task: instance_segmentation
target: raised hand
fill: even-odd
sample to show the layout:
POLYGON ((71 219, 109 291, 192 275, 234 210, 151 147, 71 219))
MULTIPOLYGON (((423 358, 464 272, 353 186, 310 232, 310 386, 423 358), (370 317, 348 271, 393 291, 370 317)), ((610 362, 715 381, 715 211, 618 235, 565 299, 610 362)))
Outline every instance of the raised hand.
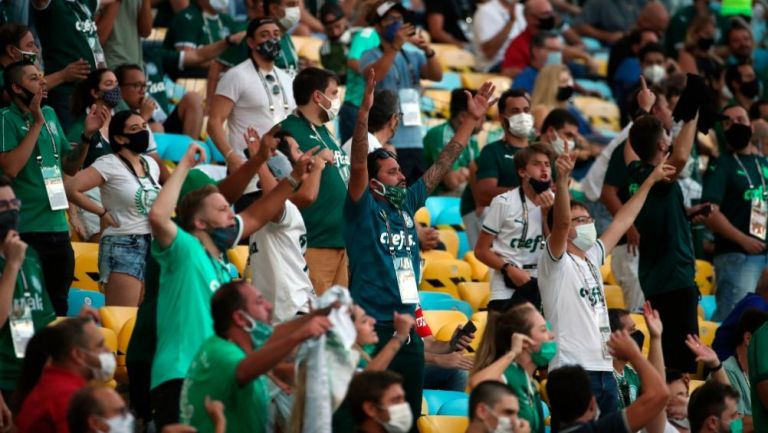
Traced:
POLYGON ((316 338, 326 333, 332 326, 330 321, 327 316, 319 315, 314 316, 305 323, 302 328, 302 333, 303 339, 316 338))
POLYGON ((569 149, 568 141, 565 141, 563 153, 559 155, 556 161, 556 167, 558 176, 558 180, 567 182, 570 177, 575 165, 576 158, 576 154, 569 149))
POLYGON ((144 96, 141 100, 140 113, 141 117, 147 121, 151 118, 157 106, 153 98, 149 96, 144 96))
POLYGON ((510 352, 517 356, 525 350, 530 349, 534 344, 533 340, 527 336, 523 334, 519 333, 514 333, 511 338, 511 343, 510 352))
POLYGON ((303 153, 301 157, 298 159, 294 165, 294 168, 291 175, 296 181, 300 182, 304 180, 309 174, 314 167, 315 159, 315 153, 320 146, 315 146, 315 147, 303 153))
POLYGON ((8 262, 12 262, 20 266, 23 263, 28 245, 22 241, 18 232, 13 229, 6 234, 6 237, 2 245, 2 252, 8 262))
POLYGON ((82 59, 79 59, 67 65, 64 69, 64 80, 68 82, 74 82, 84 80, 90 72, 90 67, 89 63, 82 59))
POLYGON ((408 336, 411 330, 415 323, 415 319, 409 314, 401 314, 395 311, 393 314, 393 320, 395 331, 398 336, 408 336))
POLYGON ((84 122, 84 134, 87 136, 97 133, 107 122, 107 120, 110 116, 110 110, 106 107, 102 105, 93 104, 84 122))
POLYGON ((374 94, 376 83, 375 76, 375 72, 373 68, 371 68, 366 79, 366 84, 364 92, 363 99, 360 106, 360 112, 369 112, 372 106, 374 98, 374 94))
POLYGON ((34 122, 38 124, 45 124, 45 119, 43 115, 42 110, 41 104, 43 96, 43 89, 41 88, 32 98, 28 107, 33 116, 34 122))
POLYGON ((669 156, 669 152, 663 156, 662 161, 657 165, 653 171, 650 176, 653 180, 654 183, 661 181, 670 181, 672 176, 676 173, 676 169, 673 165, 665 163, 667 162, 669 156))
POLYGON ((230 35, 230 41, 234 43, 234 44, 238 44, 244 39, 246 35, 246 31, 241 31, 230 35))
POLYGON ((611 334, 611 336, 607 344, 611 353, 615 358, 626 361, 630 361, 638 356, 642 356, 640 349, 635 342, 626 331, 618 331, 611 334))
POLYGON ((720 364, 719 358, 714 350, 701 343, 701 342, 698 336, 689 334, 686 339, 685 343, 691 351, 696 357, 696 362, 702 362, 709 368, 714 368, 720 364))
POLYGON ((658 311, 652 308, 650 301, 646 301, 643 306, 643 314, 645 319, 646 325, 649 331, 651 338, 660 338, 663 331, 663 325, 659 315, 658 311))
POLYGON ((554 195, 551 190, 546 190, 537 196, 536 199, 537 200, 542 212, 547 212, 554 204, 554 195))
POLYGON ((638 92, 637 97, 638 106, 645 111, 650 113, 651 110, 656 101, 656 95, 648 87, 645 79, 641 74, 640 78, 641 86, 641 90, 638 92))
POLYGON ((481 87, 474 96, 468 91, 464 91, 468 98, 467 107, 468 113, 477 121, 484 119, 488 109, 497 100, 493 97, 496 87, 491 81, 486 81, 481 87))
POLYGON ((184 164, 189 168, 193 167, 198 164, 203 162, 206 158, 206 154, 204 149, 199 145, 191 142, 185 154, 180 161, 179 164, 180 165, 184 164))

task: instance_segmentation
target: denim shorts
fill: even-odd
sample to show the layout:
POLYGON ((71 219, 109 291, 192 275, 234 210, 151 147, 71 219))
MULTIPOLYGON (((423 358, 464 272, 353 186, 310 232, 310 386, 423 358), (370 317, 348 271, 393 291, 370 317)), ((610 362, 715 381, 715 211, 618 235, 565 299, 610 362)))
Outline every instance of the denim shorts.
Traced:
POLYGON ((99 252, 99 271, 101 283, 107 283, 110 273, 115 272, 128 274, 144 282, 145 267, 150 245, 151 238, 149 234, 144 235, 125 235, 103 236, 100 241, 99 252))

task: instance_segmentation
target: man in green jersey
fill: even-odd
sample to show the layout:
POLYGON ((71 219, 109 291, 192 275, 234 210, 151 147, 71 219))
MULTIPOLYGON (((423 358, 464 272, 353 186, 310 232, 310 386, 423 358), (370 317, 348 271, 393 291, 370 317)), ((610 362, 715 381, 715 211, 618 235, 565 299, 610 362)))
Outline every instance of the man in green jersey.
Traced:
POLYGON ((0 125, 2 132, 0 146, 0 172, 12 178, 12 186, 18 198, 22 201, 19 231, 23 240, 36 250, 42 263, 46 287, 57 315, 66 316, 68 291, 74 275, 74 253, 71 246, 68 226, 65 214, 68 204, 63 187, 63 174, 73 175, 81 169, 92 138, 106 121, 108 112, 102 109, 92 109, 86 118, 80 142, 75 148, 71 147, 53 109, 40 106, 47 91, 46 81, 38 67, 33 64, 19 62, 8 66, 4 72, 6 92, 12 97, 12 104, 7 108, 0 110, 0 125))
POLYGON ((232 17, 225 13, 228 9, 228 0, 192 0, 188 6, 177 13, 170 25, 162 45, 168 49, 175 49, 179 51, 186 51, 225 39, 233 45, 237 42, 227 39, 230 34, 235 33, 237 27, 232 17))
MULTIPOLYGON (((151 380, 151 403, 154 409, 154 419, 158 429, 177 420, 181 385, 196 351, 213 330, 210 314, 210 298, 220 285, 233 279, 226 258, 226 250, 233 247, 243 235, 247 236, 271 220, 291 193, 296 190, 307 175, 314 159, 311 154, 299 161, 290 176, 281 182, 258 202, 236 216, 223 195, 213 186, 207 186, 191 192, 180 202, 176 213, 178 224, 172 219, 183 182, 192 167, 205 158, 205 152, 197 145, 191 145, 153 204, 149 217, 153 237, 152 252, 160 267, 160 287, 157 304, 157 350, 153 361, 151 380)), ((269 146, 265 145, 260 148, 269 150, 269 146)))
POLYGON ((484 433, 490 431, 514 432, 521 431, 529 431, 528 422, 519 417, 519 402, 513 391, 504 383, 489 380, 482 382, 477 386, 473 388, 469 398, 469 424, 466 433, 484 433))
POLYGON ((194 359, 186 376, 182 390, 180 403, 181 423, 193 426, 201 433, 214 433, 214 426, 205 409, 206 398, 217 400, 223 403, 228 426, 227 431, 231 433, 242 432, 263 433, 268 430, 268 408, 270 400, 266 374, 285 359, 302 341, 323 335, 332 326, 325 315, 311 314, 271 328, 270 324, 273 306, 264 297, 260 291, 243 280, 224 284, 212 297, 211 304, 214 334, 203 343, 194 359))
MULTIPOLYGON (((467 108, 467 97, 464 91, 469 89, 458 88, 451 91, 450 108, 450 119, 430 129, 423 139, 425 164, 429 166, 434 163, 442 150, 453 137, 460 124, 468 117, 467 108)), ((476 138, 476 134, 481 130, 482 124, 478 123, 473 130, 473 134, 466 149, 461 154, 450 171, 434 193, 453 195, 458 194, 469 179, 469 165, 480 152, 476 138)))
MULTIPOLYGON (((690 423, 690 433, 739 433, 744 431, 742 415, 737 411, 737 402, 739 398, 739 392, 729 385, 714 381, 708 381, 693 392, 690 398, 688 406, 688 419, 690 423)), ((756 427, 755 432, 765 431, 756 427)))

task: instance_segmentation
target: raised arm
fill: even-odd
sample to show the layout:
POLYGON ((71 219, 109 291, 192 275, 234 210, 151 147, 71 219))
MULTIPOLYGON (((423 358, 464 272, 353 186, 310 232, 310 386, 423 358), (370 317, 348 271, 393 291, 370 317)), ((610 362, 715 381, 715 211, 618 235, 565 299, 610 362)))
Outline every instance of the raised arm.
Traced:
POLYGON ((189 145, 187 152, 176 167, 173 173, 160 191, 149 213, 149 220, 153 236, 162 248, 167 248, 177 236, 177 226, 172 219, 183 183, 190 169, 195 166, 198 162, 205 160, 205 152, 202 147, 194 143, 189 145))
POLYGON ((291 196, 290 199, 297 207, 302 208, 308 207, 314 203, 319 193, 319 188, 323 170, 327 167, 327 162, 319 156, 315 156, 315 161, 309 175, 302 184, 298 191, 291 196))
POLYGON ((376 83, 376 72, 372 69, 367 70, 367 79, 363 99, 358 112, 356 125, 353 134, 351 149, 351 172, 348 187, 348 193, 350 198, 356 202, 361 198, 368 184, 367 158, 368 152, 368 117, 374 98, 374 91, 376 83))
MULTIPOLYGON (((89 112, 84 121, 84 130, 83 134, 88 140, 104 126, 110 116, 109 110, 105 106, 99 105, 94 105, 89 112)), ((62 158, 62 168, 65 174, 73 176, 81 169, 87 155, 90 144, 81 140, 81 143, 74 147, 71 152, 62 158)))
POLYGON ((554 205, 552 210, 553 214, 553 221, 550 233, 548 244, 549 251, 555 258, 559 259, 567 249, 567 242, 571 224, 570 198, 569 187, 570 177, 574 167, 576 158, 575 154, 569 151, 568 143, 566 141, 563 153, 557 158, 556 163, 557 174, 554 205))
POLYGON ((711 369, 710 378, 711 379, 727 385, 731 385, 727 375, 722 367, 722 364, 715 351, 711 348, 703 344, 696 335, 688 335, 685 342, 688 347, 696 357, 696 362, 702 362, 706 368, 711 369))
POLYGON ((10 314, 13 301, 13 294, 15 290, 18 273, 23 264, 27 247, 27 244, 20 239, 19 233, 14 230, 8 232, 1 247, 3 255, 6 260, 0 276, 0 327, 4 326, 10 314))
POLYGON ((496 87, 489 81, 484 83, 473 97, 470 92, 465 91, 468 99, 467 113, 469 114, 469 119, 465 119, 459 126, 454 136, 446 145, 439 155, 436 161, 425 173, 423 177, 428 192, 433 191, 442 181, 445 176, 452 168, 454 163, 466 147, 473 131, 477 123, 484 119, 489 106, 495 102, 492 98, 496 87))
POLYGON ((253 178, 260 170, 271 155, 267 150, 270 152, 274 151, 274 145, 267 144, 268 148, 261 151, 264 142, 271 143, 272 136, 280 127, 275 127, 263 137, 260 140, 257 132, 250 127, 244 135, 244 139, 251 155, 251 157, 237 168, 231 171, 229 175, 219 182, 218 186, 219 190, 229 203, 234 203, 241 197, 247 186, 253 178))
POLYGON ((670 154, 668 163, 672 165, 676 168, 676 173, 672 176, 670 180, 676 180, 678 174, 682 172, 691 154, 692 147, 695 139, 697 128, 697 124, 699 116, 697 111, 696 116, 692 119, 684 124, 678 135, 674 141, 671 154, 670 154))
POLYGON ((500 356, 496 361, 484 368, 470 375, 468 383, 470 389, 485 381, 489 380, 498 381, 503 375, 507 367, 514 362, 517 357, 528 347, 534 343, 529 337, 519 333, 512 334, 511 348, 508 352, 500 356))
MULTIPOLYGON (((650 348, 648 358, 649 361, 658 374, 665 378, 666 373, 664 360, 662 351, 661 336, 663 330, 663 326, 658 311, 653 309, 650 302, 646 301, 643 307, 643 312, 646 324, 650 334, 650 348)), ((667 420, 666 410, 662 410, 657 416, 650 421, 646 428, 648 433, 663 433, 667 420)))
POLYGON ((390 339, 387 343, 368 364, 365 368, 365 371, 381 371, 386 370, 393 359, 397 354, 402 346, 408 341, 410 331, 415 323, 415 319, 410 314, 400 314, 394 311, 393 316, 393 322, 395 330, 395 334, 390 339))
POLYGON ((229 35, 225 38, 213 43, 194 49, 184 51, 182 62, 185 67, 192 66, 197 66, 220 55, 231 45, 236 45, 240 43, 245 36, 245 32, 243 31, 229 35))
POLYGON ((641 210, 650 190, 655 183, 664 180, 669 180, 677 170, 671 165, 667 164, 667 154, 643 183, 637 191, 627 203, 622 206, 615 215, 613 221, 599 239, 603 242, 606 254, 610 253, 620 239, 634 223, 635 219, 641 210))

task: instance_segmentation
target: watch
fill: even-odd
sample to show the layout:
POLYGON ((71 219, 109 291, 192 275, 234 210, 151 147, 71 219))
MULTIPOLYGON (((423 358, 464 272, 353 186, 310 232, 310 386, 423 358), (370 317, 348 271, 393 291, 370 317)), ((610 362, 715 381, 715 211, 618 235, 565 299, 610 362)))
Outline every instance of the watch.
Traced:
POLYGON ((83 133, 81 133, 81 142, 86 143, 93 145, 98 143, 99 141, 98 132, 94 132, 94 133, 90 138, 88 137, 83 133))

